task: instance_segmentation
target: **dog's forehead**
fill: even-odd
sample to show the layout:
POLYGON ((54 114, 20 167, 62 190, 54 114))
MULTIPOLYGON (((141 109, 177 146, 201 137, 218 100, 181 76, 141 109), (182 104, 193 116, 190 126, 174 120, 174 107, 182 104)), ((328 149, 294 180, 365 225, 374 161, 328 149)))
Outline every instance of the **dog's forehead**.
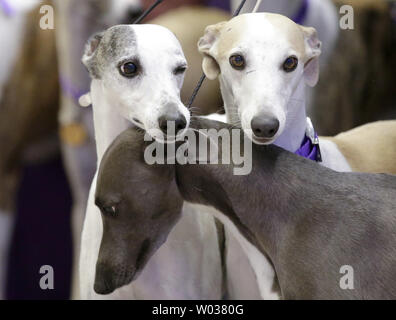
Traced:
POLYGON ((300 27, 291 20, 281 15, 268 13, 256 13, 252 14, 243 14, 232 19, 222 27, 218 49, 219 53, 224 53, 229 52, 238 47, 246 47, 250 50, 263 50, 262 46, 271 46, 286 49, 292 49, 303 55, 305 51, 305 47, 303 33, 300 27))
POLYGON ((147 24, 145 25, 134 25, 133 27, 135 31, 139 49, 139 51, 147 53, 147 54, 160 55, 168 54, 174 57, 178 56, 184 58, 183 50, 180 43, 177 39, 175 35, 168 29, 164 27, 157 25, 153 25, 147 24))
POLYGON ((101 166, 98 175, 97 181, 96 194, 96 198, 101 200, 102 202, 106 203, 112 198, 114 194, 119 194, 124 186, 125 176, 121 173, 119 169, 114 166, 111 162, 114 161, 110 161, 101 166))
POLYGON ((120 25, 109 28, 105 33, 102 43, 102 48, 106 50, 106 55, 112 57, 121 56, 133 53, 137 54, 152 53, 166 53, 168 52, 173 55, 179 55, 183 56, 183 52, 180 44, 175 35, 169 30, 163 27, 156 25, 150 25, 120 25))

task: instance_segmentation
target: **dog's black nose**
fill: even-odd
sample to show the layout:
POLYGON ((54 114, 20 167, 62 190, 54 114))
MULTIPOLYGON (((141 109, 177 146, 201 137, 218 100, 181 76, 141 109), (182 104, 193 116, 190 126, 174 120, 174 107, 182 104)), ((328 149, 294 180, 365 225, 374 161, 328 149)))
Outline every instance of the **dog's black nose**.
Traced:
POLYGON ((181 131, 185 129, 187 125, 187 121, 185 117, 180 113, 176 114, 178 115, 164 115, 159 118, 159 126, 163 133, 167 135, 176 135, 181 131))
POLYGON ((251 123, 251 127, 254 135, 259 138, 273 138, 278 131, 279 127, 280 124, 278 119, 274 118, 270 118, 261 116, 257 116, 252 119, 251 123))

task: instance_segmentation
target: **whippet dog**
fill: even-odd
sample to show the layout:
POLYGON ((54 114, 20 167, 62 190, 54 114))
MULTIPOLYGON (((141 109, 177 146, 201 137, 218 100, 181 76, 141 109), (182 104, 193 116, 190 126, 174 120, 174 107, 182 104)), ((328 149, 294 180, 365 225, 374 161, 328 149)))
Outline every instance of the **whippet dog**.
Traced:
MULTIPOLYGON (((179 130, 178 134, 182 134, 189 125, 190 119, 189 110, 180 102, 180 90, 187 65, 181 46, 174 35, 167 28, 151 25, 123 25, 114 27, 92 37, 88 44, 82 61, 88 69, 92 79, 90 95, 92 100, 98 161, 99 164, 105 151, 119 133, 132 125, 142 130, 160 132, 167 132, 167 121, 173 121, 179 130)), ((154 299, 221 299, 222 274, 220 254, 216 228, 213 218, 208 215, 194 215, 195 207, 186 205, 183 210, 183 215, 166 243, 147 266, 139 281, 118 290, 105 298, 154 299)), ((101 298, 93 290, 100 294, 109 294, 117 288, 130 283, 129 266, 119 264, 117 269, 99 270, 102 276, 114 279, 112 282, 95 282, 95 265, 97 260, 102 233, 102 222, 98 208, 94 204, 96 180, 95 176, 91 187, 83 230, 80 261, 81 298, 101 298)), ((129 247, 124 247, 120 250, 131 251, 129 247)), ((155 190, 143 189, 149 194, 155 190)), ((153 228, 157 225, 153 219, 153 228)))
MULTIPOLYGON (((336 143, 327 139, 321 139, 319 148, 317 137, 312 125, 306 118, 305 86, 315 86, 319 76, 319 57, 321 53, 321 45, 315 29, 298 25, 286 17, 277 14, 256 13, 241 15, 229 21, 210 26, 206 30, 198 45, 203 57, 203 70, 209 79, 219 78, 228 122, 241 127, 256 144, 274 144, 287 150, 321 162, 323 165, 338 171, 352 171, 347 158, 340 151, 336 143)), ((228 236, 228 265, 233 271, 227 273, 231 289, 237 297, 241 287, 250 293, 254 287, 255 276, 246 272, 247 266, 243 264, 242 252, 234 238, 228 236)), ((392 128, 381 131, 387 133, 387 141, 392 140, 392 128)), ((272 281, 269 281, 267 298, 274 298, 271 293, 272 281)), ((377 150, 385 150, 383 142, 379 140, 377 150)), ((371 156, 373 164, 381 155, 371 156)), ((265 276, 261 281, 267 281, 274 273, 265 276)), ((264 260, 257 264, 264 265, 264 260)), ((362 157, 368 156, 361 152, 362 157)), ((360 170, 358 166, 353 169, 360 170)))
MULTIPOLYGON (((88 195, 93 176, 96 170, 96 155, 92 113, 92 108, 79 108, 79 98, 89 91, 90 81, 89 76, 80 60, 86 41, 92 34, 121 23, 130 23, 140 10, 141 0, 110 0, 106 1, 98 0, 83 1, 73 0, 56 0, 56 29, 61 91, 61 101, 59 117, 61 128, 62 149, 65 164, 73 195, 73 210, 72 214, 73 226, 74 251, 78 256, 82 228, 88 195)), ((192 7, 187 7, 163 14, 149 23, 159 24, 173 31, 182 45, 186 57, 192 67, 187 70, 181 94, 181 100, 185 102, 195 87, 195 78, 200 62, 200 55, 194 47, 206 26, 229 18, 228 14, 208 8, 192 7), (187 31, 184 23, 186 19, 191 23, 187 31)), ((213 112, 217 111, 221 103, 221 97, 217 83, 206 83, 202 96, 196 102, 196 106, 205 106, 214 108, 213 112)), ((72 292, 73 298, 78 298, 78 273, 74 270, 72 292)), ((199 112, 196 108, 195 113, 209 113, 201 108, 199 112)), ((76 256, 74 266, 78 265, 76 256)))
MULTIPOLYGON (((233 170, 238 166, 233 162, 216 164, 201 162, 197 164, 147 164, 145 153, 151 143, 144 139, 142 133, 134 129, 130 129, 120 135, 109 148, 102 160, 98 176, 95 201, 101 212, 105 228, 100 251, 97 269, 116 270, 125 265, 129 266, 127 273, 130 280, 136 279, 150 258, 161 245, 180 217, 183 200, 215 207, 221 214, 214 212, 230 229, 247 251, 256 250, 257 254, 266 255, 276 271, 280 294, 283 299, 396 299, 396 176, 383 174, 339 173, 275 146, 253 145, 251 154, 252 170, 249 175, 235 175, 233 170), (349 280, 344 282, 342 278, 345 268, 349 270, 349 280)), ((192 121, 193 137, 188 135, 187 144, 191 143, 193 150, 197 139, 203 139, 196 130, 209 129, 234 131, 232 126, 207 120, 192 121)), ((227 150, 238 147, 238 151, 246 149, 239 146, 252 141, 245 139, 242 129, 230 140, 218 139, 218 159, 222 159, 223 147, 227 150)), ((96 276, 96 283, 108 283, 117 279, 107 277, 106 273, 99 272, 96 276)), ((217 138, 206 131, 208 141, 217 138)))
MULTIPOLYGON (((280 14, 288 17, 298 24, 306 26, 313 27, 317 30, 319 39, 323 41, 321 50, 322 52, 319 58, 320 67, 324 69, 331 67, 331 58, 334 50, 339 38, 339 16, 334 1, 330 0, 276 0, 278 1, 266 0, 259 1, 253 0, 248 0, 242 9, 242 13, 250 13, 254 7, 258 12, 264 12, 280 14), (254 6, 258 6, 256 9, 254 6)), ((310 112, 314 106, 313 105, 315 93, 315 89, 307 86, 306 91, 306 102, 307 110, 310 112)), ((238 0, 230 0, 234 9, 238 4, 238 0)))

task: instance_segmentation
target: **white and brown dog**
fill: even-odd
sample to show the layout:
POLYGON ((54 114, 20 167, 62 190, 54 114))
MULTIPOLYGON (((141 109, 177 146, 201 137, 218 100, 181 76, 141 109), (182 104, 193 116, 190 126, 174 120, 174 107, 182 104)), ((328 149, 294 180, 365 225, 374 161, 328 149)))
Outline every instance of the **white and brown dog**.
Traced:
MULTIPOLYGON (((322 161, 323 165, 338 171, 360 170, 359 159, 365 159, 365 171, 395 173, 396 164, 391 160, 395 153, 396 132, 396 122, 375 123, 350 134, 337 137, 333 139, 321 139, 319 151, 317 136, 306 116, 306 106, 305 89, 306 85, 312 87, 316 85, 319 75, 319 57, 321 53, 321 43, 314 28, 300 26, 284 16, 266 13, 242 14, 228 21, 207 27, 205 34, 199 41, 199 50, 203 55, 203 69, 207 77, 213 80, 219 77, 228 122, 242 127, 248 136, 257 144, 275 144, 285 149, 318 161, 322 161), (378 141, 370 140, 361 145, 357 132, 362 137, 361 131, 374 131, 382 138, 378 141), (369 143, 372 154, 367 154, 363 148, 369 143), (346 139, 353 139, 354 143, 347 143, 346 139), (376 163, 384 163, 381 168, 376 163), (352 153, 354 160, 352 164, 352 153)), ((232 237, 228 237, 228 276, 231 297, 244 298, 274 298, 273 290, 275 274, 264 257, 255 252, 250 252, 250 262, 255 270, 255 275, 249 274, 238 243, 232 237), (255 276, 259 281, 260 291, 254 291, 255 276)))
MULTIPOLYGON (((187 63, 180 45, 175 36, 166 28, 153 25, 119 25, 92 37, 87 46, 83 59, 92 79, 90 96, 92 101, 98 161, 99 164, 105 151, 117 135, 132 124, 146 131, 153 132, 166 131, 167 121, 174 121, 180 133, 189 126, 190 116, 188 110, 180 101, 180 92, 187 63)), ((193 206, 185 205, 182 217, 164 245, 150 262, 138 281, 126 286, 130 282, 129 275, 136 275, 129 269, 133 264, 125 265, 116 259, 111 260, 112 265, 108 266, 98 261, 96 272, 103 278, 112 280, 94 284, 95 270, 103 229, 100 210, 95 205, 94 200, 96 176, 91 188, 83 231, 81 248, 80 265, 81 298, 101 298, 98 294, 112 294, 104 298, 151 299, 221 299, 222 275, 220 253, 216 228, 213 218, 207 215, 198 217, 193 206), (112 293, 117 287, 123 287, 112 293)), ((143 190, 154 194, 157 190, 143 190)), ((128 250, 128 248, 117 248, 117 250, 128 250)), ((114 237, 123 236, 114 234, 114 237)))

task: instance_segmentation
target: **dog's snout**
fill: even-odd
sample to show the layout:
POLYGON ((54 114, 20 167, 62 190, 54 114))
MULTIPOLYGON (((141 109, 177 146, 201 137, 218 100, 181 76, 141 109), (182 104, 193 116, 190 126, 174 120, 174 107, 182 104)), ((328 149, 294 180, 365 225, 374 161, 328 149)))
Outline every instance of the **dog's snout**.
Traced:
POLYGON ((177 134, 181 131, 185 129, 187 125, 187 121, 185 117, 185 116, 180 113, 173 115, 165 115, 161 116, 158 120, 159 122, 159 126, 162 132, 169 135, 177 134))
POLYGON ((121 287, 130 283, 133 279, 136 273, 134 269, 129 270, 122 265, 113 265, 107 262, 101 262, 97 261, 96 270, 94 286, 94 291, 99 294, 104 295, 110 294, 117 289, 121 287))
POLYGON ((280 123, 278 119, 274 118, 270 118, 261 116, 257 116, 252 119, 251 123, 251 127, 253 132, 256 137, 261 138, 272 138, 275 136, 279 129, 280 123))
POLYGON ((96 293, 104 295, 112 293, 117 287, 117 285, 114 280, 113 275, 114 277, 114 273, 111 268, 110 268, 106 265, 102 263, 98 263, 96 269, 96 274, 95 278, 94 289, 96 293))

